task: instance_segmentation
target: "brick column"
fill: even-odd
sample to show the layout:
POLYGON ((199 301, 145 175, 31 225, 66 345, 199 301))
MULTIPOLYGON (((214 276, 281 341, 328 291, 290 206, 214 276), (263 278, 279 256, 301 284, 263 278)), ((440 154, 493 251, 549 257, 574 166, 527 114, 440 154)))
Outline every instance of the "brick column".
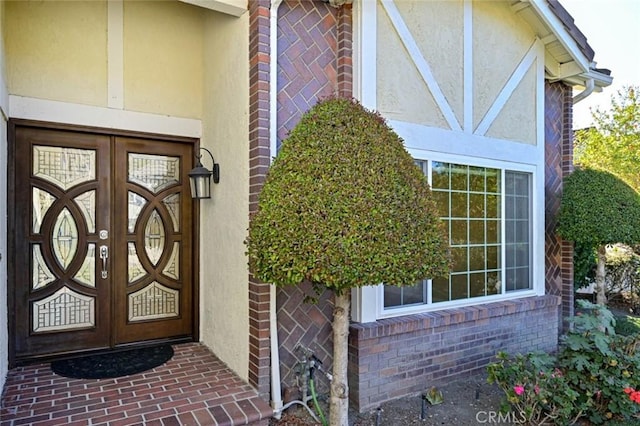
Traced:
MULTIPOLYGON (((249 35, 250 93, 249 106, 249 155, 250 171, 249 206, 250 214, 256 211, 258 196, 264 182, 270 162, 269 119, 269 96, 270 30, 270 0, 250 0, 249 5, 250 22, 249 35)), ((250 274, 248 279, 249 301, 249 382, 256 388, 263 399, 269 400, 270 382, 269 297, 269 285, 260 282, 250 274)))
POLYGON ((559 212, 563 180, 573 169, 572 94, 571 88, 561 83, 546 83, 545 90, 545 253, 546 293, 562 297, 559 327, 561 331, 565 330, 567 325, 564 319, 574 314, 573 263, 573 247, 572 243, 564 241, 556 234, 555 229, 559 212))

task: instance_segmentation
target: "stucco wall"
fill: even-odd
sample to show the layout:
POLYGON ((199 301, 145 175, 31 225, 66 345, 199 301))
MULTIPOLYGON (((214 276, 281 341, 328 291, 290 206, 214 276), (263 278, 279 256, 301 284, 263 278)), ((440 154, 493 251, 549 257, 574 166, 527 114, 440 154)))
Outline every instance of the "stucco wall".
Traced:
POLYGON ((202 114, 203 63, 202 59, 204 14, 202 9, 181 3, 173 2, 136 2, 126 1, 124 5, 124 99, 125 109, 192 118, 200 118, 202 114))
POLYGON ((100 106, 106 106, 107 100, 107 8, 105 0, 94 2, 6 2, 6 26, 4 31, 6 43, 7 67, 7 82, 11 94, 53 100, 100 106))
MULTIPOLYGON (((378 1, 377 12, 377 74, 376 107, 386 118, 446 129, 452 129, 436 101, 436 91, 441 91, 457 122, 465 132, 473 133, 493 105, 508 81, 535 41, 534 32, 510 8, 509 2, 491 1, 474 1, 466 13, 463 0, 440 2, 406 0, 389 3, 390 12, 378 1), (464 128, 465 114, 471 114, 472 128, 464 128), (471 40, 470 44, 465 41, 465 30, 471 40), (418 49, 412 53, 408 45, 413 45, 418 49), (465 106, 465 99, 473 104, 465 106)), ((536 73, 536 62, 534 61, 486 132, 487 136, 532 144, 536 144, 536 83, 543 77, 536 73)))
POLYGON ((177 117, 201 118, 203 98, 203 22, 205 14, 213 12, 176 1, 141 2, 124 1, 122 45, 108 45, 107 1, 53 2, 27 1, 23 2, 7 2, 7 55, 9 59, 7 69, 9 92, 14 95, 104 107, 108 106, 109 78, 123 86, 124 109, 177 117), (108 48, 122 53, 123 67, 121 76, 108 75, 108 48))
MULTIPOLYGON (((213 187, 213 199, 201 201, 201 239, 200 243, 201 263, 201 340, 211 348, 217 356, 233 369, 244 379, 248 377, 249 337, 247 265, 244 242, 248 226, 249 199, 248 194, 249 184, 248 107, 249 103, 248 14, 237 18, 209 12, 205 22, 204 52, 204 89, 202 146, 210 149, 221 168, 220 184, 213 187)), ((208 167, 210 159, 205 155, 202 162, 208 167)))

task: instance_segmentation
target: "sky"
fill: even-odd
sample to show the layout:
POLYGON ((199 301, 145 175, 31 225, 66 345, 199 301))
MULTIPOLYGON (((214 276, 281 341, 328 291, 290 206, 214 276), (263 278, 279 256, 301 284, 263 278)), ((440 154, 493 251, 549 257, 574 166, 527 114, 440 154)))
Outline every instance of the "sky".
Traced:
POLYGON ((610 69, 613 77, 613 84, 606 88, 600 93, 594 93, 574 106, 574 129, 589 127, 593 122, 590 109, 609 110, 611 96, 617 96, 618 91, 625 86, 634 85, 640 86, 640 0, 559 0, 572 16, 577 26, 587 38, 588 43, 595 51, 594 61, 597 62, 597 67, 610 69))

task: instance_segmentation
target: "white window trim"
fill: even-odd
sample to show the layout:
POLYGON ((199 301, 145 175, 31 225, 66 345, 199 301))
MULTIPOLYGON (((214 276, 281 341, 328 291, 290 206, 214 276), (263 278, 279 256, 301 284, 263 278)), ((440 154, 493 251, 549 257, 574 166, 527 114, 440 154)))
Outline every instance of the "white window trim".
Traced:
MULTIPOLYGON (((408 152, 415 160, 428 160, 530 173, 532 177, 532 290, 513 291, 503 294, 429 304, 384 309, 383 285, 367 286, 352 291, 353 302, 352 319, 357 322, 370 322, 381 319, 458 307, 468 306, 545 294, 545 276, 544 175, 544 145, 542 141, 536 146, 522 143, 471 135, 391 120, 390 124, 404 141, 408 152)), ((504 231, 504 221, 502 225, 504 231)))

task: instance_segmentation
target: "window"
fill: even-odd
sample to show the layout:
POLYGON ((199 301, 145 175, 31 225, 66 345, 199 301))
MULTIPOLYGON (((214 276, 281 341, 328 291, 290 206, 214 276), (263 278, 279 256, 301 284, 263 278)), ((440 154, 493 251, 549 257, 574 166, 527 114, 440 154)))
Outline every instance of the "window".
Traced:
POLYGON ((384 310, 411 306, 443 304, 447 302, 502 295, 515 291, 532 289, 532 173, 526 172, 434 161, 416 161, 429 178, 434 198, 440 210, 442 219, 448 230, 454 266, 449 277, 423 281, 414 286, 399 287, 383 286, 384 310))

